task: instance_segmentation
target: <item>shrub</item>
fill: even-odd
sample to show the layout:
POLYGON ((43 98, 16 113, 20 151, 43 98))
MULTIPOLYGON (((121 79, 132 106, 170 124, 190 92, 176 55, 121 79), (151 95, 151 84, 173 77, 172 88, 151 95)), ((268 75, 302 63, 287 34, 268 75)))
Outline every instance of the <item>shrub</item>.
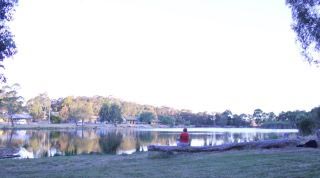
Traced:
POLYGON ((159 119, 160 123, 166 125, 173 126, 175 121, 175 118, 174 118, 170 116, 161 116, 163 115, 159 116, 159 119))
POLYGON ((51 115, 50 119, 51 121, 51 123, 61 123, 62 119, 58 116, 51 115))
POLYGON ((156 118, 155 114, 151 112, 144 112, 140 114, 139 118, 138 118, 140 122, 151 124, 151 122, 155 120, 156 118))
POLYGON ((310 135, 314 133, 316 129, 316 124, 314 120, 310 119, 304 119, 302 120, 298 123, 298 125, 299 133, 304 136, 310 135))

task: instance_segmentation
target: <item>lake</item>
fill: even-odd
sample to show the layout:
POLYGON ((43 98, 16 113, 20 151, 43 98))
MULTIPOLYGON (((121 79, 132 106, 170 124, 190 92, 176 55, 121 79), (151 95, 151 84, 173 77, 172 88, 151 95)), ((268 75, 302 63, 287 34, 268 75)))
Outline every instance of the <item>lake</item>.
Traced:
MULTIPOLYGON (((34 158, 58 156, 65 156, 81 154, 132 154, 138 152, 143 152, 147 151, 147 146, 151 144, 164 145, 176 145, 176 141, 183 128, 134 129, 129 128, 127 129, 120 129, 74 130, 64 130, 58 131, 54 130, 0 130, 0 147, 11 145, 20 149, 19 153, 22 158, 34 158)), ((295 137, 298 131, 294 129, 266 129, 244 128, 190 128, 188 129, 191 139, 191 146, 218 145, 226 143, 235 143, 259 140, 283 138, 284 137, 295 137)))

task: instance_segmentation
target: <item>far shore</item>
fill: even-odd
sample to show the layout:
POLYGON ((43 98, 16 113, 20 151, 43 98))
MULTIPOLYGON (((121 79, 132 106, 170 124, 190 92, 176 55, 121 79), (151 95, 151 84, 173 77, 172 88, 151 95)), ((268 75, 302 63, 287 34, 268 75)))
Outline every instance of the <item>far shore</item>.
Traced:
MULTIPOLYGON (((58 129, 107 129, 126 128, 153 128, 153 126, 146 124, 138 124, 134 125, 124 124, 116 124, 118 125, 112 124, 96 124, 92 123, 88 124, 88 123, 81 125, 83 124, 79 124, 77 125, 73 123, 62 123, 58 124, 40 123, 20 124, 16 124, 13 126, 10 124, 4 123, 6 124, 0 123, 0 129, 49 129, 53 130, 58 129)), ((159 127, 167 127, 162 125, 159 127)))
MULTIPOLYGON (((114 124, 92 123, 78 124, 72 123, 68 123, 50 124, 46 122, 34 122, 27 124, 16 124, 13 126, 9 123, 5 122, 7 123, 0 123, 0 130, 13 129, 26 130, 30 129, 49 130, 80 129, 113 129, 130 128, 137 129, 168 128, 198 128, 197 126, 191 125, 185 126, 187 125, 177 125, 173 127, 171 127, 167 125, 158 124, 154 125, 146 124, 114 124)), ((210 126, 204 126, 200 128, 255 128, 268 129, 268 128, 256 127, 232 127, 228 126, 222 127, 214 126, 208 127, 210 126)), ((282 129, 280 128, 269 128, 270 129, 282 129)))

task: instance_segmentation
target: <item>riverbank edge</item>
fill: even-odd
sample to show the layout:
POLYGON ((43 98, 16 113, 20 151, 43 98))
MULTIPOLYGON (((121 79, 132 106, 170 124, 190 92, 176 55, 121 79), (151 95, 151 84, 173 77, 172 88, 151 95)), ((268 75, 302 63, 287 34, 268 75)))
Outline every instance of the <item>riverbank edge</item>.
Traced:
MULTIPOLYGON (((25 124, 21 125, 17 124, 13 126, 9 124, 0 123, 0 130, 8 130, 12 129, 21 130, 62 130, 83 129, 119 129, 123 128, 144 129, 150 129, 157 128, 155 129, 168 128, 197 128, 199 127, 191 126, 180 125, 173 127, 171 127, 167 125, 163 125, 159 124, 155 125, 145 124, 133 124, 135 125, 128 124, 83 124, 85 125, 78 124, 78 125, 71 123, 50 124, 48 123, 37 123, 25 124)), ((225 129, 232 128, 242 128, 263 129, 274 129, 274 128, 252 127, 216 127, 212 126, 214 127, 200 127, 203 128, 227 128, 225 129)), ((281 129, 278 130, 288 130, 285 128, 281 129)), ((291 130, 293 129, 288 129, 291 130)))
MULTIPOLYGON (((67 123, 66 124, 62 123, 64 124, 33 124, 19 125, 11 126, 13 125, 4 124, 0 124, 0 130, 7 130, 11 129, 22 130, 56 130, 67 129, 65 130, 74 129, 108 129, 127 128, 156 128, 150 125, 144 124, 131 125, 127 124, 120 124, 116 125, 112 124, 89 124, 79 125, 67 123)), ((162 126, 159 128, 166 128, 168 127, 162 126)))

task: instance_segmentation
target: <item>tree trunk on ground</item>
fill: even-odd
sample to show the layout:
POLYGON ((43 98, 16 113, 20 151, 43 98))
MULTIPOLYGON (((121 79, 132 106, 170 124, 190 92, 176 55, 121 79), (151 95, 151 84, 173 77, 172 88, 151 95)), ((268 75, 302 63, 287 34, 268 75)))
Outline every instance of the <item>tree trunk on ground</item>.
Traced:
POLYGON ((249 142, 235 143, 221 145, 215 146, 199 146, 195 147, 191 146, 186 147, 174 146, 167 146, 149 145, 148 147, 148 151, 152 151, 173 152, 215 152, 233 150, 254 149, 264 149, 277 148, 281 148, 291 146, 295 146, 299 144, 299 140, 295 139, 279 139, 275 140, 265 140, 249 142))

